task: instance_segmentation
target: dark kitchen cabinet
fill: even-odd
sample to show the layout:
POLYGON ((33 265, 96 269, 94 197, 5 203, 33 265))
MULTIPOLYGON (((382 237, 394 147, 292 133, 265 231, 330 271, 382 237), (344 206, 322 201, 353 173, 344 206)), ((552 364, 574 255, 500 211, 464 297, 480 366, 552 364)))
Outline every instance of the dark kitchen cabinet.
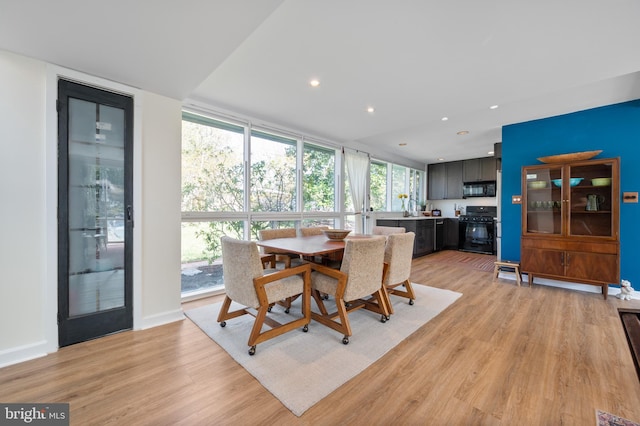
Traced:
POLYGON ((406 219, 402 220, 386 219, 377 219, 376 224, 380 226, 405 227, 406 232, 414 232, 415 234, 413 257, 423 256, 432 253, 434 250, 435 236, 434 219, 406 219))
POLYGON ((455 162, 451 162, 431 164, 428 167, 428 199, 432 200, 443 199, 461 199, 463 196, 463 165, 460 160, 455 162))
POLYGON ((463 182, 469 182, 494 181, 496 180, 496 172, 497 168, 496 159, 493 157, 483 157, 485 158, 480 158, 465 160, 463 162, 463 182))
POLYGON ((444 225, 444 249, 458 249, 459 241, 459 219, 447 218, 444 225))

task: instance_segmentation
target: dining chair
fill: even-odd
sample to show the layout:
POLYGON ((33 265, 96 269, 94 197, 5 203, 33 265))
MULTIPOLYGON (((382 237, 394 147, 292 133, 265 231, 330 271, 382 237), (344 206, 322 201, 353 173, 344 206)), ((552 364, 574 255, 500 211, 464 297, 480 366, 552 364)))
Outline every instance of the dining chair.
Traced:
MULTIPOLYGON (((297 232, 295 228, 280 228, 278 229, 266 229, 258 231, 258 236, 260 240, 266 240, 280 238, 293 238, 297 237, 297 232)), ((288 268, 292 266, 292 259, 300 260, 300 256, 298 254, 281 251, 274 249, 261 249, 264 254, 275 254, 275 258, 276 262, 275 266, 276 268, 279 261, 284 265, 284 268, 288 268)), ((300 263, 299 262, 295 262, 294 266, 300 263)))
POLYGON ((300 235, 301 236, 306 236, 323 235, 323 231, 331 228, 328 227, 330 226, 317 226, 315 227, 304 227, 299 229, 300 235))
MULTIPOLYGON (((315 227, 304 227, 299 229, 299 234, 303 237, 310 236, 323 235, 323 231, 330 229, 329 226, 319 226, 315 227)), ((317 255, 319 256, 304 257, 303 255, 303 259, 316 263, 329 264, 330 260, 327 256, 317 255)))
POLYGON ((387 235, 399 233, 405 233, 406 229, 403 227, 380 226, 373 226, 372 230, 372 234, 375 235, 387 235))
POLYGON ((323 265, 311 264, 312 272, 311 276, 312 294, 320 312, 311 312, 312 319, 343 334, 342 343, 348 344, 352 331, 348 316, 351 311, 362 308, 381 314, 380 322, 385 322, 389 315, 382 286, 385 239, 381 235, 368 238, 346 239, 344 254, 340 271, 323 265), (329 313, 323 300, 322 293, 335 296, 336 312, 329 313))
POLYGON ((223 275, 226 294, 217 319, 221 327, 225 327, 227 320, 247 314, 254 316, 255 320, 248 341, 249 355, 254 355, 256 351, 256 345, 298 327, 302 326, 304 332, 308 331, 308 325, 310 321, 310 268, 307 264, 276 271, 267 271, 263 269, 257 244, 253 241, 245 241, 223 236, 221 240, 223 265, 223 275), (302 294, 302 318, 298 318, 283 324, 279 323, 269 316, 271 306, 278 301, 290 298, 302 294), (231 302, 235 302, 245 307, 230 311, 231 302), (263 325, 270 327, 266 331, 262 331, 263 325))
POLYGON ((413 251, 415 236, 414 232, 402 233, 391 234, 387 236, 384 255, 384 261, 387 267, 383 282, 383 287, 387 294, 388 311, 393 314, 393 309, 389 295, 395 295, 410 299, 408 304, 413 305, 415 298, 415 294, 411 285, 410 277, 413 257, 413 251), (403 287, 404 289, 398 288, 403 287))

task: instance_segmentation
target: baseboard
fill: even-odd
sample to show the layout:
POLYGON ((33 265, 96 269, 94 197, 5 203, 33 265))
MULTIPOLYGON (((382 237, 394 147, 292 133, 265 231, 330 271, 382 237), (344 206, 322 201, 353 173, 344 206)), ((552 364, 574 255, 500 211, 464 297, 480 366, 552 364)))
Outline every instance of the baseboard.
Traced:
MULTIPOLYGON (((51 351, 51 345, 45 340, 30 344, 7 349, 0 352, 0 368, 20 363, 45 356, 57 350, 57 346, 51 351)), ((181 308, 177 310, 163 313, 145 318, 142 321, 141 327, 136 328, 140 330, 154 327, 186 319, 181 308)))
POLYGON ((0 368, 15 364, 46 356, 48 353, 48 342, 43 340, 32 344, 11 348, 6 350, 0 351, 0 368))
MULTIPOLYGON (((534 285, 542 285, 561 288, 578 291, 593 293, 602 294, 601 286, 595 285, 583 284, 549 279, 537 277, 536 276, 534 285)), ((515 281, 515 276, 513 272, 508 271, 504 273, 500 271, 499 278, 511 280, 515 281)), ((617 295, 620 291, 619 287, 615 285, 609 285, 608 290, 608 295, 617 295)), ((522 282, 528 284, 528 274, 522 274, 522 282)))
POLYGON ((159 326, 178 321, 186 319, 181 308, 176 310, 162 313, 158 314, 148 317, 142 319, 140 326, 135 329, 143 330, 154 327, 159 326))

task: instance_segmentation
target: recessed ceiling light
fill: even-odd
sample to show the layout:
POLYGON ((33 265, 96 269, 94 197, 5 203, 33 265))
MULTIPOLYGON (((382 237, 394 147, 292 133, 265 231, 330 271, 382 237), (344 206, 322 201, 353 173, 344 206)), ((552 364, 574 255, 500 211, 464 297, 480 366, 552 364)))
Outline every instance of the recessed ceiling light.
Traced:
POLYGON ((374 113, 375 111, 375 109, 374 108, 370 106, 371 107, 367 107, 367 112, 370 113, 374 113))
POLYGON ((488 155, 494 155, 494 151, 488 151, 488 155))
POLYGON ((444 161, 446 159, 442 158, 439 158, 436 160, 440 161, 444 161))
POLYGON ((457 135, 465 135, 469 134, 469 131, 464 130, 462 131, 457 132, 457 135))
POLYGON ((443 121, 447 121, 449 118, 445 116, 446 117, 442 117, 441 120, 443 121))
POLYGON ((494 110, 496 109, 500 106, 498 105, 493 105, 488 108, 494 110))
POLYGON ((313 87, 318 87, 320 84, 319 80, 315 79, 313 79, 308 83, 313 87))

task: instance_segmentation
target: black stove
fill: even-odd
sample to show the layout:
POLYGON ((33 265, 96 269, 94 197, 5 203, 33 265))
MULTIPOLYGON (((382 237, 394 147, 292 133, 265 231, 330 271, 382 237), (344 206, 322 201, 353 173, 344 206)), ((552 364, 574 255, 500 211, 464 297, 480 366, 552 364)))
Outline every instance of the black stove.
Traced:
POLYGON ((497 215, 497 206, 467 206, 467 214, 459 216, 459 221, 464 222, 479 222, 484 223, 493 222, 497 215))
POLYGON ((459 250, 487 254, 495 254, 495 222, 497 214, 497 206, 468 206, 466 215, 459 216, 459 250))

